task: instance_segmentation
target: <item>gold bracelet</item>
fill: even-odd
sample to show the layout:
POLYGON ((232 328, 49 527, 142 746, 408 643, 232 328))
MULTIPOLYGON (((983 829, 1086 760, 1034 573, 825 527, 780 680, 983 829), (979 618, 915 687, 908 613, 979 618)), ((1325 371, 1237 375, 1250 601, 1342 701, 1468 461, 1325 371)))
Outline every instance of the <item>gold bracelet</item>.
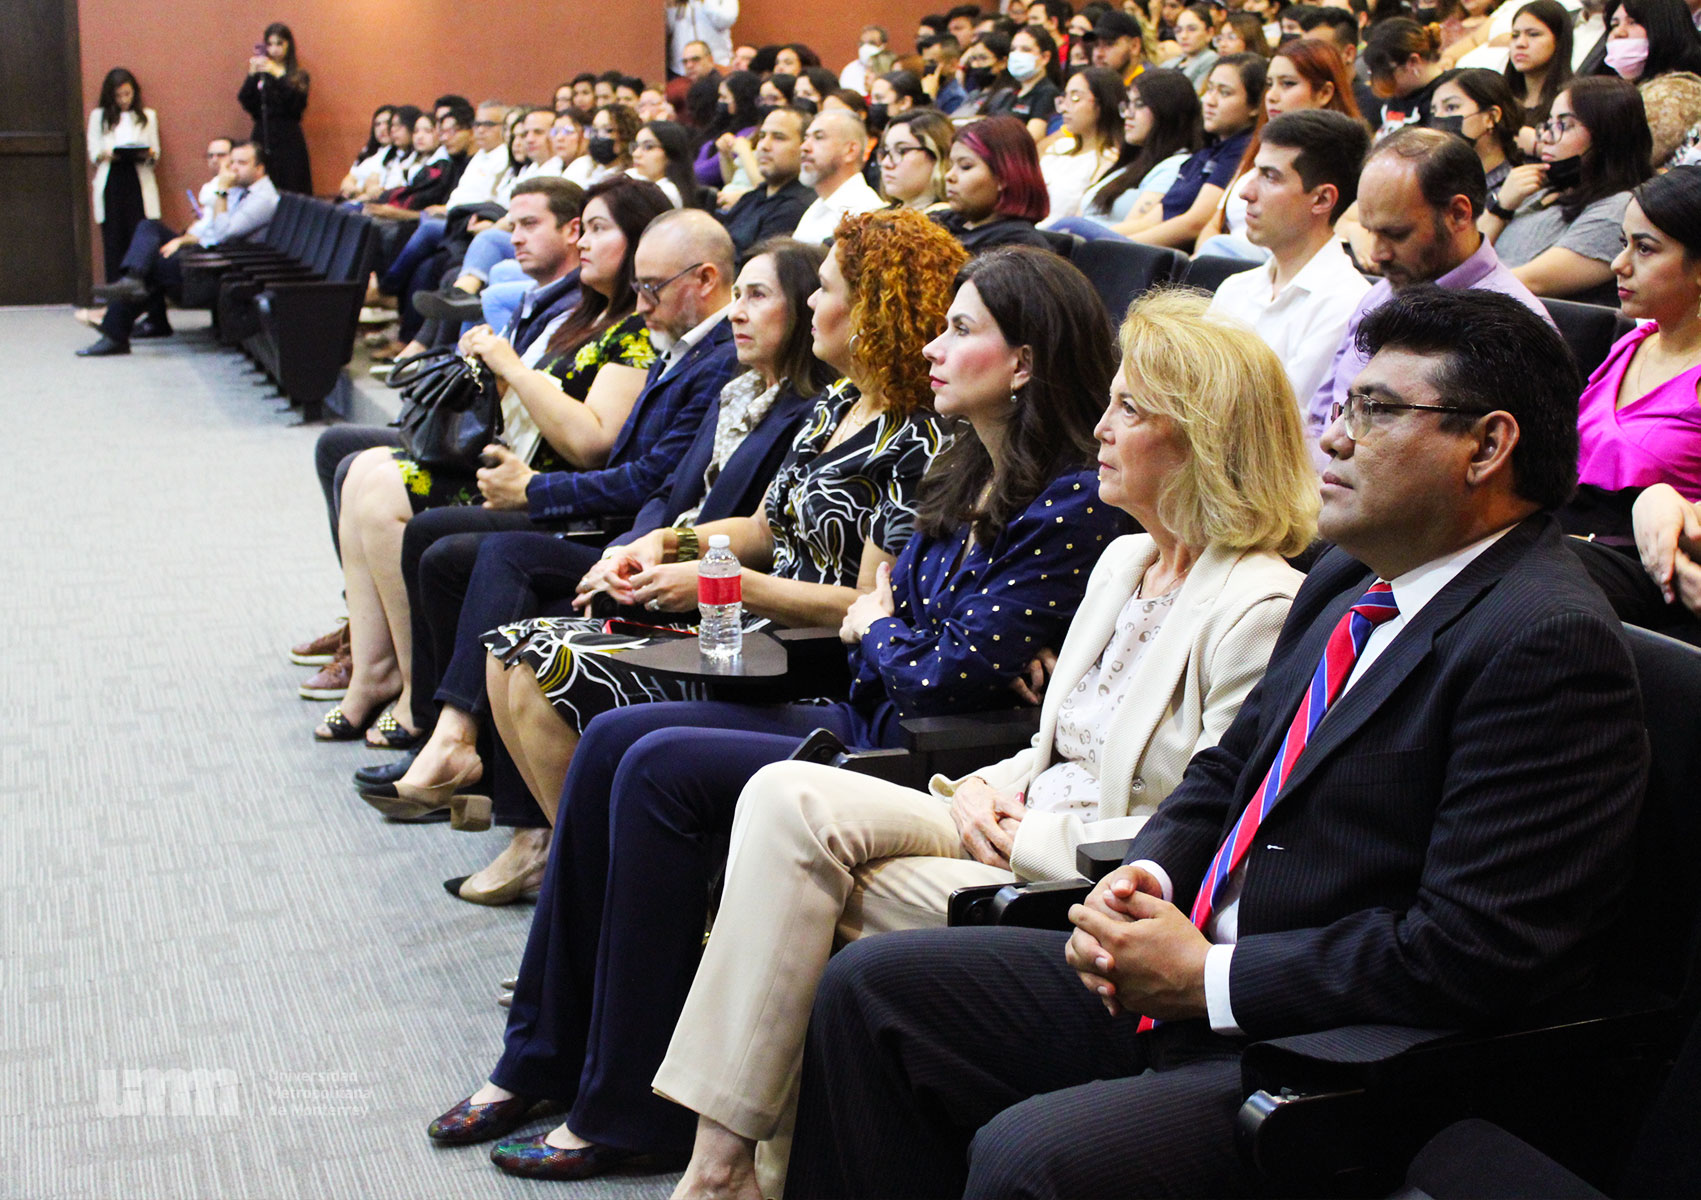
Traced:
POLYGON ((700 555, 698 532, 692 527, 679 527, 674 531, 676 536, 676 546, 675 561, 680 562, 696 560, 700 555))

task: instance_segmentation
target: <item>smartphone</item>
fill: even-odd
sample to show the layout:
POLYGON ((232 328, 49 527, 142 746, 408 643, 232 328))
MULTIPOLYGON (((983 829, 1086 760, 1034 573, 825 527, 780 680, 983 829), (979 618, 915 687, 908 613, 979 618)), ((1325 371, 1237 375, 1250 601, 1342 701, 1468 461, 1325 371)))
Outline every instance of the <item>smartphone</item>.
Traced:
POLYGON ((196 193, 193 189, 185 188, 185 192, 191 207, 197 218, 203 216, 205 211, 199 201, 196 193))

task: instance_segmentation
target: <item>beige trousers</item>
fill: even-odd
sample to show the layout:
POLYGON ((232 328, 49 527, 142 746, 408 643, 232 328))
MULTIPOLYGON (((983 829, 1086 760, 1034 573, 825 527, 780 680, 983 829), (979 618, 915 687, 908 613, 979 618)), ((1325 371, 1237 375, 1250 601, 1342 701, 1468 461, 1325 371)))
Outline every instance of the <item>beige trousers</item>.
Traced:
POLYGON ((805 1035, 815 991, 834 947, 868 933, 943 925, 949 893, 960 887, 1013 881, 1012 873, 966 858, 946 801, 923 792, 825 766, 787 761, 762 768, 746 785, 736 809, 721 906, 692 988, 653 1086, 658 1093, 713 1120, 744 1137, 768 1143, 759 1159, 764 1195, 778 1195, 789 1145, 805 1035))

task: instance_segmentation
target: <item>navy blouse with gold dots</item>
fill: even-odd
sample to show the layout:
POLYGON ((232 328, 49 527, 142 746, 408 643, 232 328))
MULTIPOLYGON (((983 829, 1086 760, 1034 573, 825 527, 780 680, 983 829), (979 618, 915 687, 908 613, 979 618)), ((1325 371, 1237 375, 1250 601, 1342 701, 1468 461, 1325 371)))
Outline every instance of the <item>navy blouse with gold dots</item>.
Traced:
POLYGON ((853 653, 851 703, 879 727, 890 714, 876 711, 892 705, 898 718, 1004 708, 1018 703, 1009 685, 1042 647, 1058 649, 1099 555, 1113 539, 1138 530, 1130 516, 1099 499, 1094 469, 1059 476, 989 545, 969 542, 967 527, 948 539, 913 538, 891 571, 895 616, 876 620, 853 653))

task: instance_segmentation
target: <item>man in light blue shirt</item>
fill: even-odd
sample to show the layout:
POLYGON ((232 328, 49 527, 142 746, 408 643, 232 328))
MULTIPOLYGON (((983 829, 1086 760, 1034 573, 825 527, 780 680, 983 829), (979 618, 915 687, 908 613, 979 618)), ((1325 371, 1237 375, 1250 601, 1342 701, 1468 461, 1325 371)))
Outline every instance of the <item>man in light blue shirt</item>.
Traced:
POLYGON ((83 358, 128 354, 131 337, 164 337, 171 333, 166 311, 167 295, 180 293, 183 276, 177 253, 185 245, 213 246, 262 238, 278 206, 278 192, 266 172, 263 153, 257 143, 245 142, 234 146, 212 189, 212 202, 203 215, 181 236, 171 237, 169 228, 157 221, 145 221, 139 227, 123 260, 123 277, 112 285, 96 289, 96 296, 107 301, 107 312, 100 325, 102 338, 76 353, 83 358), (137 325, 144 312, 147 320, 137 325))

